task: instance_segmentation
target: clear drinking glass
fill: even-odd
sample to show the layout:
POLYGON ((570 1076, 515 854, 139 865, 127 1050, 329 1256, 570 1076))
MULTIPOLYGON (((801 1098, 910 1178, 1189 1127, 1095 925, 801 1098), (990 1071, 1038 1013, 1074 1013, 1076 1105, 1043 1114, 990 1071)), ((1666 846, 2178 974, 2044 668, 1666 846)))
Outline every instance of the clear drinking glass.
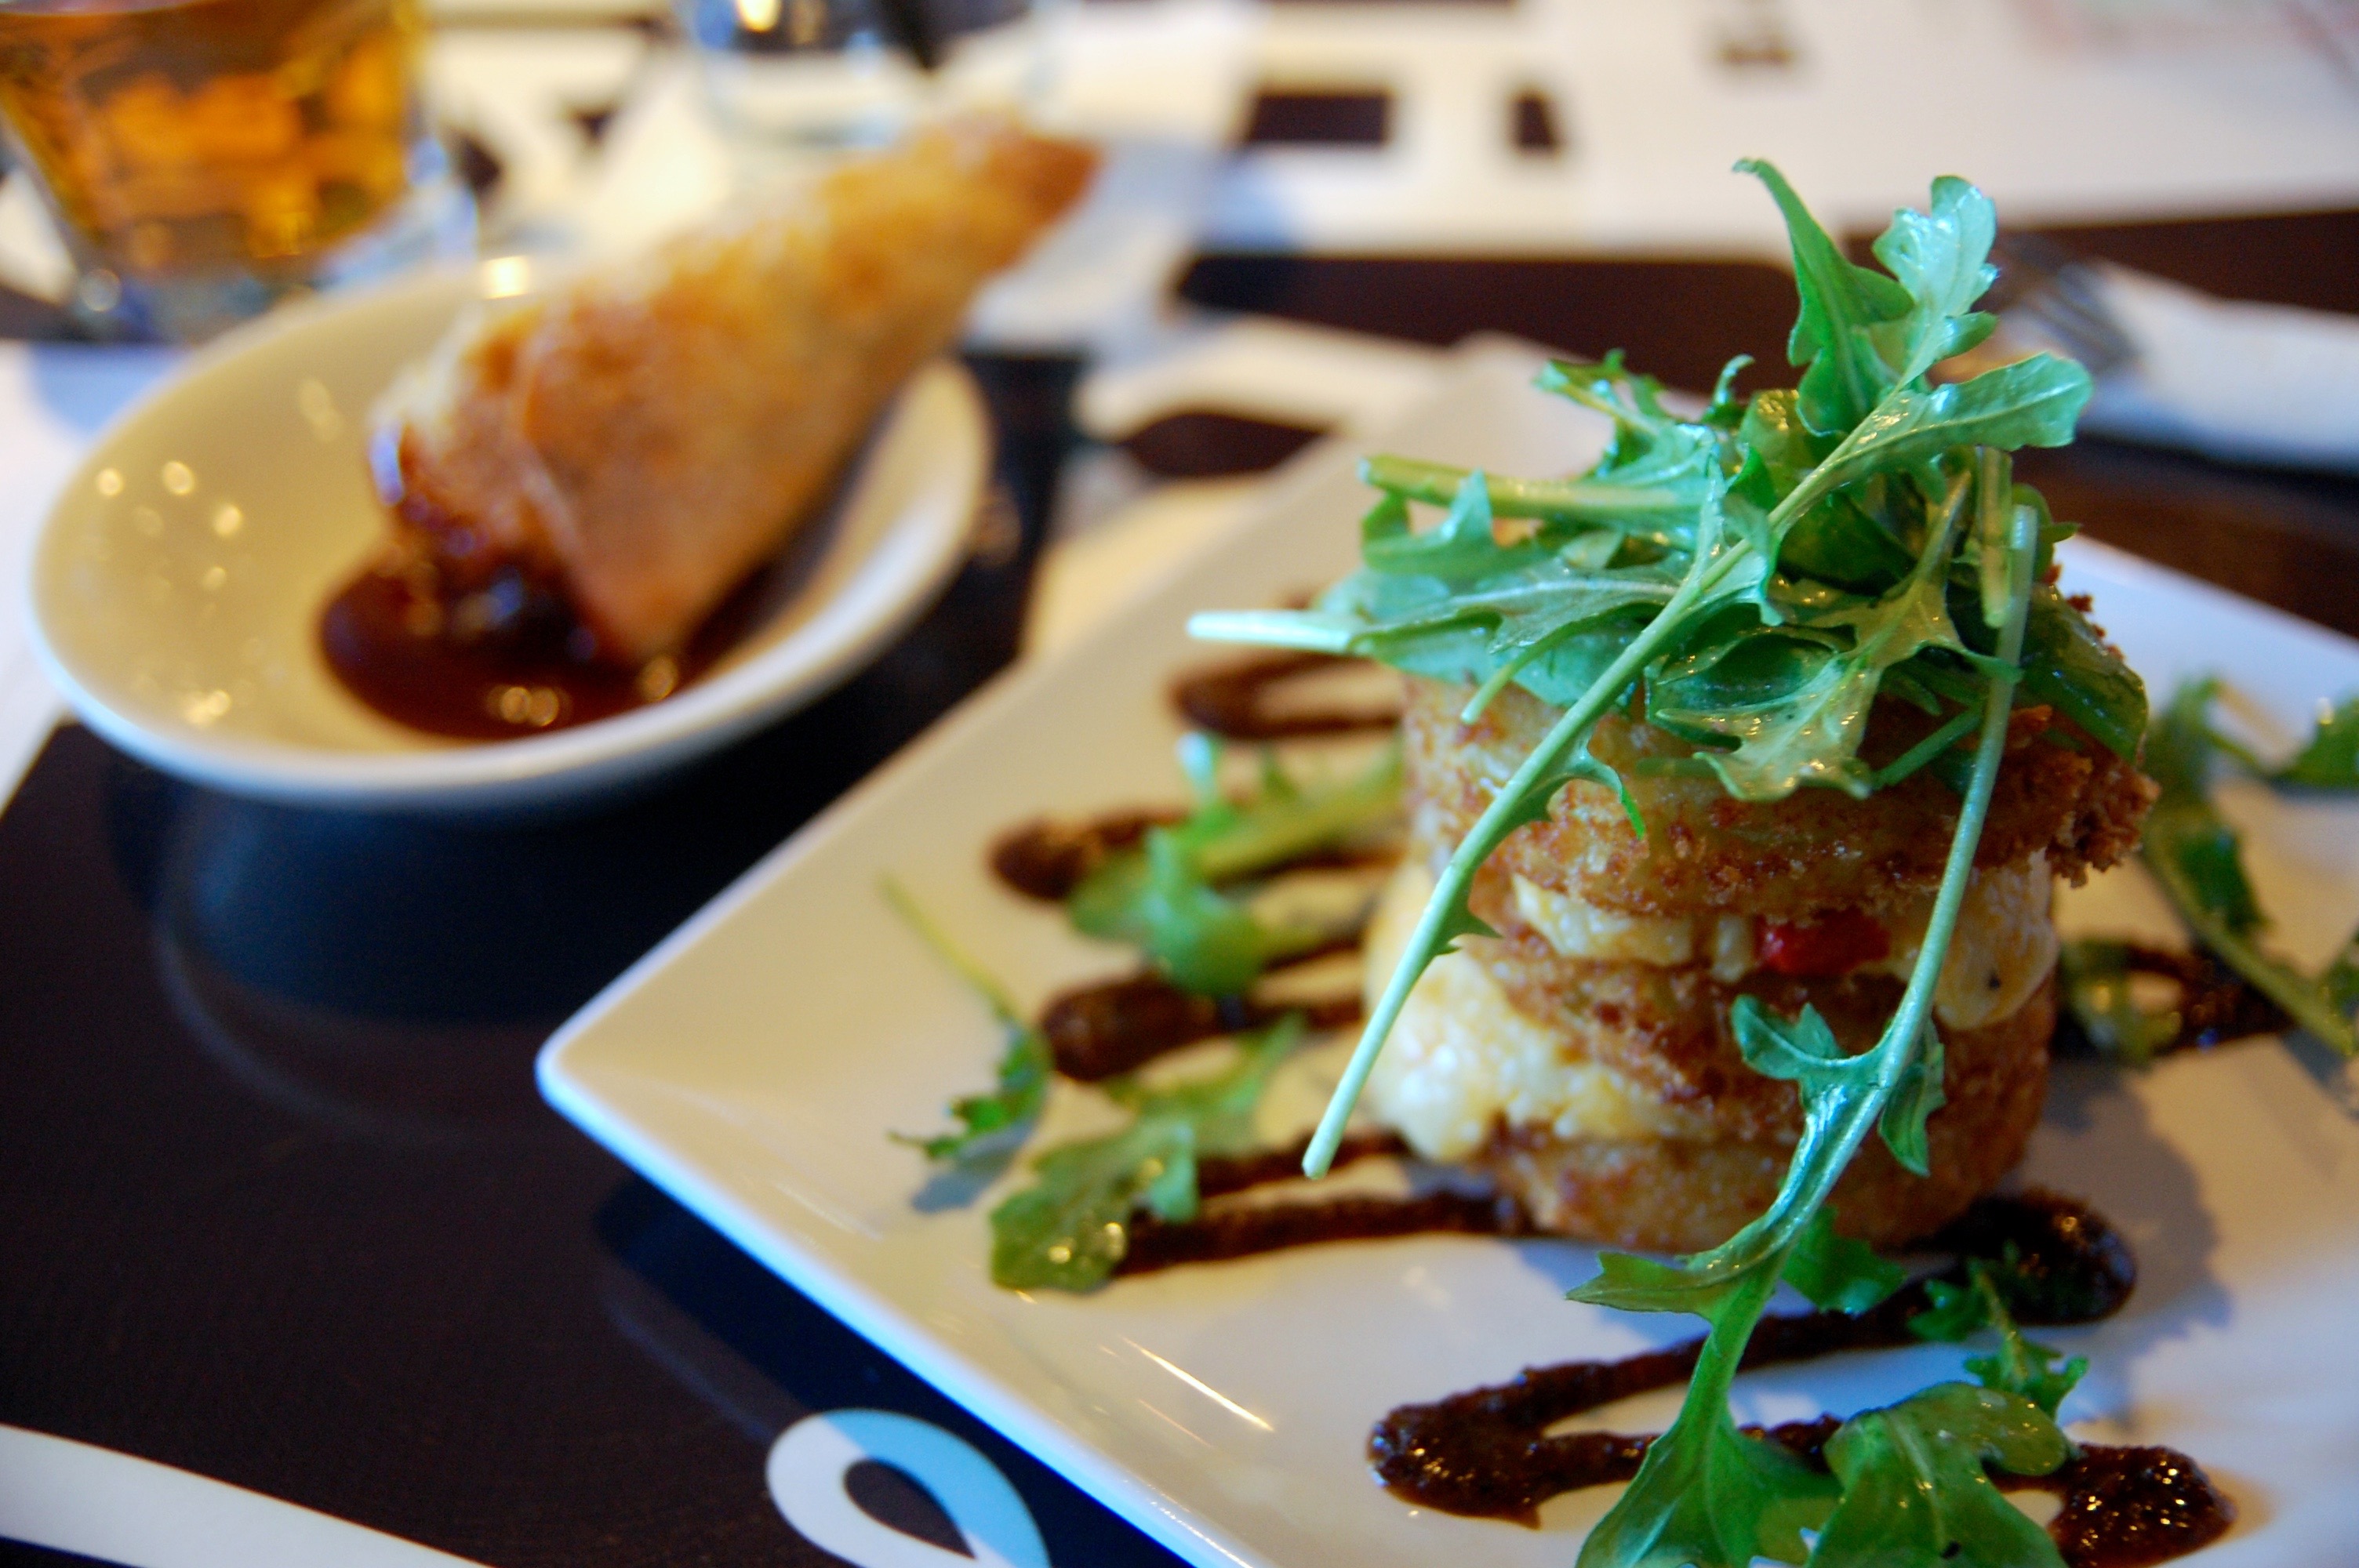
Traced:
POLYGON ((33 173, 79 268, 76 310, 102 333, 201 340, 291 294, 382 273, 430 256, 466 254, 473 245, 473 204, 427 128, 417 88, 421 25, 417 0, 0 0, 0 110, 19 161, 33 173))
POLYGON ((680 19, 697 54, 712 104, 735 150, 757 165, 767 153, 786 158, 890 144, 938 102, 942 79, 976 57, 1017 49, 1031 0, 679 0, 680 19))

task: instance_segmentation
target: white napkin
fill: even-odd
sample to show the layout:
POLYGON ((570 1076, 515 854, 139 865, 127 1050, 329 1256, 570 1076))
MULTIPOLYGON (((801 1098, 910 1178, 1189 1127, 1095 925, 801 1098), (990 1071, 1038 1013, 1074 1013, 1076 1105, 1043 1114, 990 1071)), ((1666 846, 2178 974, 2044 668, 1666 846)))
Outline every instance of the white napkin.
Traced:
POLYGON ((29 644, 27 570, 33 540, 57 491, 99 429, 179 360, 178 350, 7 342, 0 344, 0 803, 5 803, 56 721, 61 706, 35 661, 29 644))
POLYGON ((2225 460, 2359 470, 2359 317, 2222 299, 2137 272, 2105 265, 2101 270, 2104 305, 2138 351, 2135 360, 2102 376, 2081 427, 2086 432, 2193 450, 2225 460))

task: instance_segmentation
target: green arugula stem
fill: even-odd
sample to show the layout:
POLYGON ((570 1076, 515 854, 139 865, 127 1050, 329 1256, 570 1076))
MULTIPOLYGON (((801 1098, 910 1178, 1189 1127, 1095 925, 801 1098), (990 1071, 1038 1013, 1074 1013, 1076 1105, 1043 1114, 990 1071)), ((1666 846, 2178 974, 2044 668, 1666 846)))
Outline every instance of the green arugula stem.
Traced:
POLYGON ((1045 1108, 1054 1061, 1047 1039, 1024 1018, 1007 990, 952 940, 897 880, 888 875, 881 880, 880 890, 886 901, 932 952, 960 977, 984 1003, 1002 1030, 1005 1044, 992 1091, 953 1098, 949 1111, 962 1125, 956 1130, 930 1137, 890 1134, 894 1141, 920 1149, 929 1160, 959 1160, 972 1157, 989 1141, 1028 1129, 1045 1108))
MULTIPOLYGON (((2145 826, 2138 854, 2196 938, 2246 981, 2286 1011, 2300 1025, 2346 1056, 2359 1055, 2359 1028, 2351 1018, 2353 965, 2347 951, 2341 954, 2316 978, 2265 953, 2256 938, 2267 925, 2244 869, 2238 836, 2214 806, 2209 791, 2214 752, 2223 748, 2209 718, 2219 683, 2210 677, 2180 687, 2157 719, 2147 743, 2147 770, 2161 784, 2161 794, 2145 826)), ((2338 742, 2335 729, 2350 722, 2339 717, 2328 719, 2294 765, 2262 776, 2282 780, 2338 742)))
POLYGON ((1383 819, 1397 807, 1401 773, 1401 755, 1396 745, 1360 776, 1338 787, 1307 790, 1290 800, 1258 804, 1231 827, 1190 848, 1191 865, 1208 883, 1225 883, 1287 862, 1383 819))
MULTIPOLYGON (((1584 479, 1529 480, 1485 474, 1485 487, 1494 517, 1571 522, 1591 517, 1612 518, 1636 513, 1658 513, 1674 517, 1684 516, 1694 509, 1692 498, 1669 488, 1631 486, 1584 479)), ((1454 503, 1470 470, 1446 464, 1391 456, 1375 456, 1363 460, 1362 476, 1366 483, 1405 499, 1448 506, 1454 503)))
POLYGON ((2175 854, 2152 852, 2142 846, 2139 859, 2163 886, 2168 896, 2198 941, 2233 968, 2241 979, 2262 992, 2309 1032, 2346 1057, 2359 1056, 2359 1031, 2351 1019, 2339 1012, 2324 988, 2263 952, 2247 935, 2237 933, 2209 906, 2175 854))
MULTIPOLYGON (((1624 1498, 1674 1497, 1684 1500, 1710 1487, 1709 1462, 1716 1439, 1768 1447, 1762 1440, 1734 1432, 1727 1403, 1752 1330, 1779 1283, 1777 1270, 1767 1270, 1734 1281, 1730 1295, 1715 1307, 1708 1335, 1690 1379, 1689 1393, 1671 1426, 1650 1444, 1624 1498)), ((1584 1540, 1575 1568, 1616 1568, 1628 1560, 1648 1561, 1669 1520, 1661 1518, 1631 1518, 1619 1506, 1584 1540)))
MULTIPOLYGON (((1675 1423, 1650 1449, 1636 1478, 1583 1546, 1582 1568, 1695 1560, 1692 1541, 1665 1541, 1666 1532, 1694 1522, 1682 1515, 1716 1449, 1726 1450, 1727 1402, 1734 1369, 1787 1262, 1847 1165, 1919 1060, 1931 1001, 1967 886, 2003 754, 2028 614, 2037 546, 2036 520, 2027 508, 2017 513, 2007 535, 2009 599, 1998 644, 2005 668, 1992 672, 1974 762, 1932 914, 1901 1003, 1875 1047, 1838 1070, 1866 1080, 1854 1091, 1832 1090, 1835 1109, 1822 1118, 1810 1096, 1804 1133, 1770 1208, 1720 1247, 1671 1268, 1607 1254, 1599 1279, 1573 1292, 1574 1298, 1645 1310, 1690 1310, 1707 1315, 1712 1330, 1675 1423), (1681 1558, 1656 1552, 1658 1543, 1690 1552, 1681 1558)), ((1712 1561, 1727 1565, 1751 1561, 1768 1541, 1756 1539, 1712 1561)))
POLYGON ((1875 773, 1870 780, 1873 790, 1881 790, 1915 773, 1976 727, 1982 716, 1970 708, 1957 714, 1891 763, 1875 773))
MULTIPOLYGON (((1427 955, 1442 951, 1475 873, 1499 843, 1531 816, 1533 795, 1684 623, 1687 610, 1720 586, 1751 549, 1736 540, 1725 555, 1701 559, 1662 610, 1555 725, 1499 790, 1451 858, 1339 1083, 1305 1154, 1303 1171, 1314 1179, 1327 1173, 1364 1083, 1407 999, 1427 966, 1427 955)), ((1551 789, 1538 803, 1544 813, 1551 789)))
POLYGON ((1836 1117, 1823 1127, 1808 1127, 1790 1165, 1788 1180, 1768 1209, 1723 1245, 1705 1256, 1709 1271, 1722 1273, 1756 1267, 1781 1251, 1825 1200, 1913 1063, 1968 886, 2004 750, 2026 630, 2037 540, 2036 522, 2026 509, 2012 520, 2009 534, 2009 601, 1999 641, 1999 668, 1992 671, 1973 771, 1930 917, 1901 1003, 1865 1061, 1873 1062, 1870 1093, 1850 1098, 1836 1117))
POLYGON ((897 878, 888 875, 879 879, 879 891, 890 908, 913 931, 938 959, 953 970, 985 1004, 997 1022, 1018 1030, 1027 1024, 1013 999, 1000 982, 951 937, 897 878))

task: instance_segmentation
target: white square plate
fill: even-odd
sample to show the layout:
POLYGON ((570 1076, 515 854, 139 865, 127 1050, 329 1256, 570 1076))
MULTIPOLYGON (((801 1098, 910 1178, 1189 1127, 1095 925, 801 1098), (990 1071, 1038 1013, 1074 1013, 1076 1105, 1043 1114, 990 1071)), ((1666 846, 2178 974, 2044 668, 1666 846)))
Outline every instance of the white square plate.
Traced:
MULTIPOLYGON (((1575 1244, 1442 1238, 1338 1245, 1123 1280, 1089 1297, 1005 1292, 986 1277, 988 1193, 962 1205, 921 1204, 922 1162, 885 1134, 937 1128, 945 1097, 984 1085, 998 1043, 975 1001, 886 907, 878 881, 897 876, 1027 1002, 1123 962, 994 884, 982 858, 995 833, 1026 817, 1177 798, 1167 676, 1205 654, 1182 628, 1197 607, 1259 605, 1332 579, 1352 565, 1363 496, 1351 451, 1330 442, 1294 463, 1262 506, 1079 644, 1004 677, 767 859, 607 989, 545 1048, 540 1081, 557 1108, 793 1283, 1192 1563, 1562 1568, 1614 1494, 1603 1488, 1556 1499, 1538 1530, 1408 1509, 1372 1485, 1362 1452, 1370 1422, 1391 1406, 1507 1378, 1524 1365, 1622 1354, 1696 1333, 1692 1319, 1615 1314, 1560 1299, 1593 1265, 1575 1244)), ((2348 1563, 2359 1516, 2359 1366, 2346 1350, 2359 1284, 2359 1130, 2339 1065, 2254 1042, 2127 1076, 2077 1064, 2061 1070, 2023 1176, 2092 1201, 2132 1237, 2145 1276, 2126 1312, 2103 1325, 2042 1335, 2094 1367, 2064 1414, 2083 1437, 2172 1444, 2198 1457, 2236 1498, 2243 1521, 2203 1562, 2312 1568, 2348 1563)), ((2190 673, 2219 670, 2289 737, 2324 698, 2359 687, 2359 644, 2115 552, 2074 545, 2067 574, 2158 694, 2190 673)), ((1603 432, 1592 416, 1529 389, 1534 352, 1495 341, 1463 350, 1444 390, 1372 447, 1515 472, 1569 471, 1594 456, 1603 432)), ((2359 810, 2251 789, 2227 792, 2284 947, 2314 963, 2359 919, 2359 810)), ((1779 1421, 1886 1401, 1957 1372, 1958 1352, 1930 1346, 1751 1374, 1738 1387, 1746 1418, 1779 1421)), ((2066 900, 2068 925, 2172 936, 2171 920, 2136 871, 2121 871, 2066 900)), ((1616 1430, 1658 1428, 1676 1402, 1669 1393, 1606 1411, 1616 1430)), ((1049 1138, 1091 1109, 1078 1091, 1052 1111, 1049 1138)))

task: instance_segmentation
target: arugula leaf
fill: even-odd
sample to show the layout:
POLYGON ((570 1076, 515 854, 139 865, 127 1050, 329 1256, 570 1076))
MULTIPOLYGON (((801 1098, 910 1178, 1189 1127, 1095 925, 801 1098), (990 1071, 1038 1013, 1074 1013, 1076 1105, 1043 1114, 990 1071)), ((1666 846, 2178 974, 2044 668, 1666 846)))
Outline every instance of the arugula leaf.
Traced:
POLYGON ((2285 787, 2342 791, 2359 789, 2359 694, 2344 697, 2339 705, 2322 708, 2304 746, 2282 766, 2271 767, 2245 745, 2216 730, 2208 731, 2214 746, 2256 776, 2285 787))
POLYGON ((2027 1339, 2010 1319, 2001 1325, 2002 1344, 1995 1353, 1966 1358, 1965 1367, 1987 1388, 2015 1393, 2029 1400, 2052 1418, 2063 1400, 2086 1374, 2086 1357, 2073 1356, 2056 1365, 2060 1354, 2027 1339))
POLYGON ((948 966, 983 1000, 1000 1026, 1006 1042, 993 1091, 952 1099, 949 1114, 962 1125, 956 1130, 927 1139, 891 1133, 893 1140, 918 1148, 931 1161, 970 1160, 995 1152, 998 1146, 1019 1141, 1043 1110, 1053 1072, 1053 1055, 1044 1035, 1021 1015, 1006 990, 947 936, 898 882, 887 877, 882 884, 882 893, 896 912, 948 966))
MULTIPOLYGON (((1609 416, 1614 422, 1614 436, 1592 473, 1598 480, 1678 495, 1690 510, 1705 501, 1712 477, 1722 467, 1725 433, 1710 416, 1692 422, 1677 417, 1663 406, 1658 381, 1625 371, 1618 350, 1599 363, 1555 360, 1543 368, 1535 384, 1609 416)), ((1665 545, 1674 541, 1659 532, 1648 537, 1665 545)))
POLYGON ((1810 429, 1831 433, 1848 431, 1866 417, 1897 380, 1880 350, 1879 338, 1888 336, 1889 325, 1908 319, 1917 305, 1902 282, 1849 262, 1775 167, 1765 160, 1745 159, 1734 167, 1761 179, 1785 218, 1795 265, 1799 309, 1788 343, 1788 362, 1805 369, 1799 390, 1801 414, 1810 429))
MULTIPOLYGON (((1733 1283, 1713 1296, 1704 1312, 1712 1324, 1679 1418, 1652 1444, 1624 1496, 1582 1544, 1577 1568, 1749 1568, 1757 1556, 1799 1563, 1805 1552, 1800 1531, 1822 1521, 1836 1494, 1836 1485, 1781 1445, 1741 1432, 1729 1413, 1727 1397, 1752 1328, 1777 1282, 1774 1270, 1733 1283)), ((1642 1260, 1623 1259, 1625 1269, 1642 1260)))
POLYGON ((1930 1176, 1927 1126, 1930 1117, 1946 1102, 1944 1088, 1945 1046, 1930 1014, 1919 1021, 1918 1047, 1899 1077, 1878 1121, 1878 1130, 1894 1157, 1905 1169, 1920 1177, 1930 1176))
POLYGON ((1397 529, 1392 525, 1392 514, 1381 507, 1370 515, 1372 523, 1384 514, 1373 536, 1364 524, 1363 557, 1370 568, 1380 572, 1423 575, 1445 584, 1471 583, 1489 576, 1499 569, 1545 558, 1546 551, 1535 545, 1502 547, 1496 538, 1487 481, 1479 469, 1462 480, 1445 517, 1438 526, 1422 533, 1409 532, 1404 507, 1397 529))
POLYGON ((1928 212, 1899 210, 1874 250, 1911 299, 1900 333, 1903 356, 1896 379, 1906 384, 1924 375, 1938 362, 1977 346, 1996 328, 1995 317, 1971 309, 1996 279, 1996 270, 1986 263, 1996 228, 1995 210, 1986 196, 1964 180, 1944 175, 1934 181, 1928 212))
POLYGON ((2034 589, 2023 662, 2023 684, 2028 695, 2053 707, 2123 760, 2136 761, 2147 726, 2147 706, 2144 685, 2052 584, 2040 583, 2034 589))
POLYGON ((1924 1286, 1930 1306, 1909 1317, 1908 1325, 1912 1333, 1926 1340, 1948 1343, 1961 1342, 1988 1325, 1987 1311, 1982 1296, 1970 1283, 1962 1285, 1945 1280, 1929 1280, 1924 1286))
POLYGON ((1244 803, 1230 802, 1219 793, 1216 779, 1218 747, 1209 738, 1192 734, 1181 742, 1182 764, 1198 782, 1198 804, 1184 823, 1148 830, 1140 845, 1108 857, 1067 897, 1068 915, 1087 935, 1135 944, 1176 984, 1202 994, 1223 995, 1244 990, 1271 962, 1323 946, 1340 934, 1329 925, 1269 925, 1219 887, 1323 846, 1341 842, 1387 820, 1397 811, 1399 758, 1393 751, 1355 779, 1308 789, 1268 769, 1258 794, 1244 803))
POLYGON ((1035 1162, 1036 1184, 1003 1201, 993 1212, 992 1278, 1002 1288, 1087 1291, 1109 1279, 1126 1249, 1128 1217, 1137 1207, 1148 1207, 1166 1218, 1179 1220, 1192 1216, 1195 1184, 1193 1129, 1182 1119, 1161 1118, 1138 1121, 1110 1138, 1059 1147, 1035 1162))
POLYGON ((1763 628, 1666 665, 1647 684, 1648 720, 1690 739, 1735 741, 1734 750, 1703 753, 1728 793, 1738 799, 1777 800, 1806 783, 1831 785, 1862 797, 1873 788, 1874 775, 1856 757, 1884 671, 1931 647, 1965 651, 1950 619, 1946 595, 1950 548, 1969 487, 1962 481, 1954 486, 1942 520, 1904 584, 1872 603, 1843 602, 1780 629, 1763 628))
POLYGON ((2078 363, 2042 353, 1984 373, 1969 381, 1933 387, 1897 389, 1863 419, 1779 506, 1799 508, 1881 470, 1930 461, 1955 449, 1986 445, 2011 450, 2024 446, 2054 447, 2070 444, 2077 419, 2093 387, 2087 372, 2078 363))
POLYGON ((2359 929, 2345 939, 2322 978, 2321 983, 2334 1010, 2344 1017, 2359 1011, 2359 929))
POLYGON ((1808 1557, 1811 1568, 1891 1568, 1897 1564, 1951 1564, 1958 1568, 2061 1568, 2061 1557, 2047 1532, 2006 1501, 1984 1473, 1985 1463, 2022 1475, 2048 1475, 2070 1458, 2071 1445, 2046 1413, 2019 1395, 1952 1381, 1925 1390, 1895 1406, 1854 1416, 1829 1441, 1825 1454, 1843 1491, 1808 1557))
POLYGON ((2063 943, 2060 955, 2059 978, 2065 1002, 2090 1044, 2102 1054, 2136 1068, 2149 1065, 2158 1052, 2178 1037, 2183 1020, 2179 1009, 2147 1010, 2136 1001, 2127 944, 2083 937, 2063 943))
POLYGON ((2182 686, 2167 704, 2148 737, 2146 766, 2162 790, 2146 822, 2139 854, 2196 938, 2309 1032, 2346 1056, 2359 1055, 2359 1030, 2336 993, 2343 981, 2336 968, 2315 979, 2260 949, 2256 938, 2265 923, 2242 863, 2240 838, 2210 802, 2209 779, 2217 749, 2208 719, 2218 681, 2209 678, 2182 686))
POLYGON ((1906 1282, 1906 1271, 1863 1242, 1836 1235, 1832 1211, 1822 1207, 1802 1227, 1780 1270, 1781 1277, 1821 1310, 1838 1310, 1855 1315, 1875 1307, 1906 1282))
MULTIPOLYGON (((1967 1359, 1965 1365, 1985 1387, 2027 1398, 2052 1419, 2062 1400, 2086 1372, 2085 1357, 2062 1357, 2060 1353, 2025 1338, 2012 1314, 2002 1281, 2015 1278, 2013 1272, 1997 1273, 1980 1259, 1967 1264, 1968 1281, 1962 1285, 1939 1280, 1926 1281, 1930 1308, 1909 1318, 1910 1332, 1928 1340, 1958 1342, 1985 1329, 1995 1331, 2002 1341, 1996 1353, 1967 1359)), ((2010 1248, 2009 1267, 2017 1263, 2010 1248)))
POLYGON ((2287 765, 2267 775, 2274 783, 2308 788, 2337 790, 2359 790, 2359 696, 2351 696, 2319 719, 2311 738, 2287 765))
POLYGON ((1147 1089, 1122 1083, 1107 1087, 1134 1113, 1132 1121, 1115 1134, 1054 1147, 1034 1161, 1035 1184, 1006 1198, 991 1213, 993 1280, 1007 1289, 1090 1290, 1108 1279, 1126 1250, 1128 1218, 1140 1207, 1174 1223, 1192 1218, 1197 1209, 1196 1162, 1200 1156, 1241 1152, 1253 1145, 1251 1116, 1272 1074, 1302 1037, 1302 1018, 1291 1013, 1275 1026, 1241 1041, 1238 1062, 1222 1072, 1165 1088, 1147 1089))
MULTIPOLYGON (((1614 526, 1640 537, 1654 537, 1659 530, 1681 523, 1692 510, 1692 498, 1680 489, 1615 482, 1587 476, 1558 480, 1532 480, 1487 475, 1484 487, 1495 518, 1535 520, 1574 527, 1614 526)), ((1362 480, 1397 502, 1416 501, 1448 506, 1454 503, 1470 471, 1444 464, 1398 457, 1377 456, 1362 464, 1362 480)))
MULTIPOLYGON (((1799 516, 1778 550, 1780 568, 1856 591, 1876 593, 1898 582, 1914 566, 1914 556, 1893 532, 1848 497, 1838 492, 1799 516)), ((1834 449, 1836 439, 1813 434, 1801 419, 1797 391, 1767 388, 1752 396, 1736 431, 1743 463, 1730 489, 1766 512, 1798 487, 1805 476, 1834 449)))

